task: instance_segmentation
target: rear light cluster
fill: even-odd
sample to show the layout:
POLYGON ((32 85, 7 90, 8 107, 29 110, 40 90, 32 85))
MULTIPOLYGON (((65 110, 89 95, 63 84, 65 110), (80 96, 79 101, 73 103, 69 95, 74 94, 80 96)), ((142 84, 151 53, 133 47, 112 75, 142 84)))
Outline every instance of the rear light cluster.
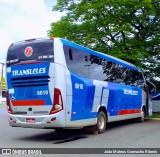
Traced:
POLYGON ((15 119, 14 121, 11 117, 8 119, 14 123, 16 123, 15 119))
POLYGON ((61 92, 59 89, 55 88, 54 91, 54 103, 52 108, 50 112, 50 114, 53 114, 58 112, 62 110, 63 110, 63 104, 61 92))
POLYGON ((8 113, 13 114, 13 113, 10 102, 9 96, 9 92, 7 90, 6 93, 6 101, 8 113))
MULTIPOLYGON (((53 114, 58 112, 62 110, 63 110, 63 104, 61 92, 59 89, 55 88, 54 91, 54 101, 53 106, 50 112, 50 114, 53 114)), ((9 97, 9 93, 10 92, 6 91, 6 101, 8 113, 13 114, 13 110, 12 110, 10 101, 9 97)))

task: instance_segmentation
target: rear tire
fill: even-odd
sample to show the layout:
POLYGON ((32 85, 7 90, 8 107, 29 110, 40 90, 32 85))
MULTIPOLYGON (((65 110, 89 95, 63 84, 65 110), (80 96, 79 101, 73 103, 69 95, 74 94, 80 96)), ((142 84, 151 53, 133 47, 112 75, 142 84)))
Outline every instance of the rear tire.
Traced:
POLYGON ((96 129, 96 131, 100 134, 104 132, 105 132, 106 128, 107 118, 106 119, 106 114, 102 111, 100 111, 98 115, 96 129))

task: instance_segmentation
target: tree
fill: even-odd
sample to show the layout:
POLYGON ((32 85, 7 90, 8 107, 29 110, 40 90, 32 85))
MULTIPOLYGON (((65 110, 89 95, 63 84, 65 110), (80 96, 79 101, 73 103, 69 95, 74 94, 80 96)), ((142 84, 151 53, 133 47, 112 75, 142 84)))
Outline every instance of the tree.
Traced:
POLYGON ((77 43, 98 51, 117 57, 137 65, 141 67, 146 73, 150 78, 160 77, 160 41, 159 43, 160 35, 160 2, 157 0, 101 0, 57 0, 57 5, 52 9, 55 11, 65 11, 67 16, 63 16, 60 21, 51 24, 51 29, 47 32, 51 36, 56 36, 68 39, 77 43))

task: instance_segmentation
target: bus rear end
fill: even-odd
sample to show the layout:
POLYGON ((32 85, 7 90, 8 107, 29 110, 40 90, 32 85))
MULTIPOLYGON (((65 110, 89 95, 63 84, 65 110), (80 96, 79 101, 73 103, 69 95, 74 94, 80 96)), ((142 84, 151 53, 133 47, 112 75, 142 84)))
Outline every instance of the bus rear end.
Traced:
POLYGON ((55 73, 54 52, 54 40, 48 39, 40 39, 42 40, 30 39, 32 40, 27 40, 19 43, 13 44, 9 47, 7 57, 6 67, 7 79, 7 83, 8 89, 6 93, 8 112, 9 120, 9 124, 12 126, 30 127, 41 128, 47 128, 64 127, 64 121, 62 117, 64 113, 63 110, 63 102, 61 93, 60 89, 56 88, 54 84, 55 77, 55 73))

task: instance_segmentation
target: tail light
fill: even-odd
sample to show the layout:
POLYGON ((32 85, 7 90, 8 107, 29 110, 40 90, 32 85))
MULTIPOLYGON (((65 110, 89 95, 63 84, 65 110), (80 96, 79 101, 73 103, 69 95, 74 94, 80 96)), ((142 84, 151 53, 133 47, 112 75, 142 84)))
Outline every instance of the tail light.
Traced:
POLYGON ((54 103, 52 108, 50 112, 50 114, 53 114, 58 112, 62 110, 63 110, 63 104, 61 92, 59 89, 55 88, 54 91, 54 103))
POLYGON ((9 92, 7 90, 6 93, 6 101, 8 113, 13 114, 13 113, 10 102, 9 96, 9 92))

